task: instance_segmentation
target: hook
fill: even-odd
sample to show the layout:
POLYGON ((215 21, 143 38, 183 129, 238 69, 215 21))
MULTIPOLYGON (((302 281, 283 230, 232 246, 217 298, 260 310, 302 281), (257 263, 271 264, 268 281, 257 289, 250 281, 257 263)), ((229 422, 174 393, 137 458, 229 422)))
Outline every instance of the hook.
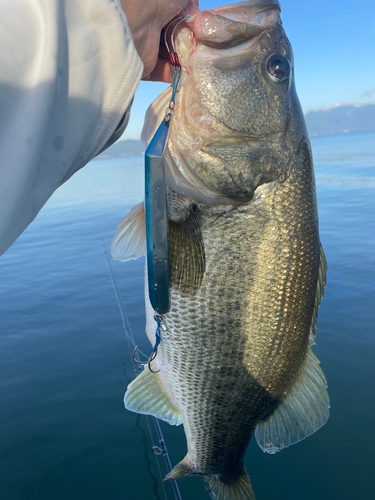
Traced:
POLYGON ((181 64, 180 64, 178 56, 174 43, 174 34, 176 29, 178 25, 185 21, 188 18, 182 17, 183 18, 179 20, 174 27, 172 31, 171 37, 171 41, 172 47, 174 51, 174 57, 175 65, 180 68, 181 68, 181 64))
POLYGON ((138 363, 136 364, 144 365, 148 364, 149 360, 144 362, 140 361, 135 358, 135 354, 138 348, 138 344, 137 347, 136 345, 133 351, 132 357, 134 362, 138 363))
POLYGON ((151 367, 151 362, 154 361, 157 355, 157 346, 150 356, 148 360, 144 362, 140 361, 135 358, 135 354, 138 347, 137 345, 134 349, 132 357, 134 362, 140 365, 148 365, 149 370, 153 373, 156 374, 160 372, 160 370, 154 371, 151 367))
POLYGON ((156 371, 154 371, 151 367, 151 361, 153 361, 154 358, 155 360, 156 355, 151 359, 151 357, 148 363, 148 367, 150 371, 154 374, 156 374, 160 372, 161 371, 160 369, 156 371))
POLYGON ((182 16, 178 16, 170 21, 167 25, 164 30, 164 40, 168 53, 170 62, 172 66, 177 67, 181 67, 179 60, 174 43, 174 39, 173 39, 175 31, 178 25, 186 19, 188 19, 182 16), (175 21, 178 21, 174 27, 172 31, 170 41, 172 46, 173 52, 171 51, 167 41, 167 34, 170 27, 175 21))
POLYGON ((167 36, 169 28, 173 22, 174 22, 177 20, 182 19, 182 16, 178 16, 170 21, 166 26, 164 29, 164 40, 168 53, 170 62, 172 66, 176 66, 173 56, 167 41, 167 36))
POLYGON ((152 352, 148 360, 144 362, 140 361, 135 358, 135 356, 138 346, 135 347, 133 353, 132 357, 134 362, 141 365, 145 365, 147 364, 149 369, 152 373, 156 374, 160 372, 160 370, 154 371, 151 367, 151 362, 154 361, 157 355, 158 351, 158 346, 160 343, 161 339, 161 335, 160 328, 165 329, 164 325, 162 323, 162 319, 160 315, 156 314, 154 316, 155 321, 157 321, 157 326, 155 335, 156 337, 156 341, 152 352))

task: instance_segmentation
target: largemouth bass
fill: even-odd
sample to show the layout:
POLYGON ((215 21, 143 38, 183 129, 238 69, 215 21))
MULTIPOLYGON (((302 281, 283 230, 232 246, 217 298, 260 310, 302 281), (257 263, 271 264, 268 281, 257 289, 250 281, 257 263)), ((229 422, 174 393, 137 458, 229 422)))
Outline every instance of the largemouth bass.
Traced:
MULTIPOLYGON (((251 500, 255 497, 242 460, 253 433, 263 452, 274 453, 303 439, 325 424, 330 413, 326 379, 311 348, 314 342, 317 314, 326 279, 326 262, 320 243, 312 155, 303 115, 295 89, 292 48, 281 25, 279 3, 275 0, 257 0, 197 12, 177 29, 176 45, 182 68, 182 76, 164 159, 168 201, 170 272, 170 311, 162 316, 161 340, 156 358, 152 362, 153 373, 147 368, 129 386, 125 396, 125 406, 132 411, 153 415, 175 425, 183 424, 187 442, 187 455, 166 478, 170 479, 196 474, 202 475, 212 497, 221 500, 251 500)), ((125 261, 145 254, 145 225, 143 204, 139 204, 120 224, 112 245, 113 257, 125 261)), ((147 145, 164 116, 171 94, 167 89, 148 110, 143 137, 147 145)), ((151 343, 155 344, 156 320, 146 291, 147 334, 151 343)))

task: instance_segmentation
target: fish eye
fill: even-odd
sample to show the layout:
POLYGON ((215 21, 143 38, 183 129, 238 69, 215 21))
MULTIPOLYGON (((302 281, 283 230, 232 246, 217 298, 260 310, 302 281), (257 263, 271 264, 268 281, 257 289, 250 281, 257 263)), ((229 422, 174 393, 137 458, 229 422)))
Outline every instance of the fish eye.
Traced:
POLYGON ((289 79, 291 68, 290 64, 287 58, 281 55, 276 54, 270 57, 267 62, 267 70, 272 80, 277 83, 282 83, 289 79))

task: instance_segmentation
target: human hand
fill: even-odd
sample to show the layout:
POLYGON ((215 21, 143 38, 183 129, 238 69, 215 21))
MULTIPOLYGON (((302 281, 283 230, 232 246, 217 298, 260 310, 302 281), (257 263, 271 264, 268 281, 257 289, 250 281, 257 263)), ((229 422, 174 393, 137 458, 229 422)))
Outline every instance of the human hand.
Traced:
POLYGON ((144 64, 143 80, 160 81, 168 83, 172 83, 172 78, 170 67, 168 54, 164 45, 164 41, 161 41, 161 33, 164 27, 175 17, 183 11, 192 11, 194 6, 198 6, 199 0, 149 0, 145 1, 137 0, 120 0, 126 16, 133 36, 136 49, 144 64))

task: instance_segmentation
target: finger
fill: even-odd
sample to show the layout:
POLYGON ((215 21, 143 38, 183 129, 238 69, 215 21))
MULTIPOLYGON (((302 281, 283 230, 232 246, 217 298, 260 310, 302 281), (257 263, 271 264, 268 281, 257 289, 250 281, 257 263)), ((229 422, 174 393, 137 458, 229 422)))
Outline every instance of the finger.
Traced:
POLYGON ((199 0, 190 0, 184 10, 183 8, 182 14, 188 17, 192 16, 198 13, 199 11, 199 0))
POLYGON ((169 60, 162 59, 158 59, 158 61, 153 71, 141 79, 147 81, 163 82, 172 84, 173 80, 171 69, 171 64, 170 66, 169 60))
POLYGON ((162 45, 161 47, 160 45, 159 53, 158 57, 161 59, 164 59, 169 61, 169 54, 165 46, 166 45, 162 45))

